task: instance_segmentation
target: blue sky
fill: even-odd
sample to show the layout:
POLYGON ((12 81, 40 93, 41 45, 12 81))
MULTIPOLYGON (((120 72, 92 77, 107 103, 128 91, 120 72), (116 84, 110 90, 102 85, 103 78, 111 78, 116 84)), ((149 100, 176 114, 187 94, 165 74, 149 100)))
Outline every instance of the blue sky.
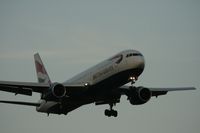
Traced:
MULTIPOLYGON (((199 82, 200 76, 200 52, 200 2, 197 0, 171 0, 167 1, 161 0, 126 0, 122 1, 118 0, 107 0, 97 1, 93 0, 61 1, 44 0, 40 1, 22 0, 17 1, 13 0, 2 0, 0 3, 0 80, 17 81, 37 81, 35 71, 33 59, 33 54, 39 52, 53 81, 61 82, 84 70, 116 53, 126 49, 135 49, 141 51, 145 57, 146 63, 146 68, 136 84, 137 86, 158 87, 194 86, 200 88, 199 82)), ((109 106, 100 106, 88 105, 74 111, 67 116, 50 115, 48 118, 45 114, 37 113, 34 108, 19 106, 0 104, 0 132, 8 133, 17 132, 28 132, 32 133, 37 132, 94 132, 98 133, 107 132, 136 132, 140 133, 145 132, 153 133, 158 132, 166 133, 171 132, 181 133, 196 132, 200 131, 200 118, 199 114, 200 110, 200 96, 199 89, 195 91, 170 93, 157 99, 152 98, 150 102, 141 106, 131 106, 124 96, 119 104, 115 107, 119 112, 119 118, 108 118, 103 115, 104 110, 109 106)), ((0 99, 9 100, 22 100, 35 102, 40 98, 36 93, 33 97, 17 96, 4 92, 0 92, 0 99)))

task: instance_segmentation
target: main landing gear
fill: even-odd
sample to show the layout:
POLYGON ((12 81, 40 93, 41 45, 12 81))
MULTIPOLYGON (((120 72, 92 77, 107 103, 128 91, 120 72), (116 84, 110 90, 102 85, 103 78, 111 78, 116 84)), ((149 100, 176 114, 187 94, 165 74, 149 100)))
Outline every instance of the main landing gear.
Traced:
POLYGON ((117 117, 118 116, 118 112, 117 111, 112 109, 114 104, 108 104, 110 105, 110 109, 106 109, 104 113, 105 115, 106 116, 111 117, 112 116, 117 117))

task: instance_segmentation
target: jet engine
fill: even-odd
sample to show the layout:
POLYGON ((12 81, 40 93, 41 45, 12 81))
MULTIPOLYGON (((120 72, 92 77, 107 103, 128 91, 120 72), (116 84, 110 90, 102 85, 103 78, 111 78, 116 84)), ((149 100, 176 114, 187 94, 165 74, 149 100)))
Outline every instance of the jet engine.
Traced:
POLYGON ((134 105, 140 105, 145 103, 149 101, 152 95, 152 92, 147 88, 142 87, 139 87, 135 88, 131 88, 130 90, 130 94, 128 98, 131 104, 134 105))
POLYGON ((47 93, 44 94, 43 98, 46 100, 50 100, 55 101, 62 98, 66 96, 66 91, 67 93, 66 89, 62 84, 58 83, 55 83, 51 84, 51 85, 47 93))

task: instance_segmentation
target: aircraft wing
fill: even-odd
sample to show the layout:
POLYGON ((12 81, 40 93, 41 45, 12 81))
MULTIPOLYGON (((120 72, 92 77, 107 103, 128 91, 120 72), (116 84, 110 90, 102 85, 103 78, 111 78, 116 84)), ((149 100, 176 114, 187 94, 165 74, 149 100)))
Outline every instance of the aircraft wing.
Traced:
MULTIPOLYGON (((32 94, 32 92, 43 93, 49 89, 50 85, 48 83, 44 83, 28 82, 21 82, 5 81, 0 81, 0 91, 4 91, 13 93, 18 94, 28 95, 31 96, 32 94)), ((63 86, 67 87, 66 88, 70 89, 71 92, 81 92, 86 90, 87 88, 87 86, 81 85, 74 85, 68 84, 63 86)))
MULTIPOLYGON (((148 89, 152 92, 152 96, 156 96, 157 97, 158 96, 167 94, 169 91, 181 91, 190 90, 194 90, 197 88, 191 87, 181 87, 169 88, 165 87, 167 88, 147 88, 148 89)), ((128 86, 124 86, 120 87, 120 88, 125 95, 126 93, 129 89, 132 89, 132 87, 128 86)), ((136 86, 135 88, 137 88, 136 86)), ((145 88, 147 87, 143 87, 145 88)))
POLYGON ((33 92, 42 93, 48 89, 49 88, 49 84, 43 83, 27 82, 20 82, 4 81, 0 81, 0 90, 3 91, 9 92, 17 94, 30 95, 31 97, 32 93, 33 92))
POLYGON ((175 88, 150 88, 148 89, 152 91, 152 96, 156 96, 163 95, 167 94, 167 92, 172 91, 181 91, 190 90, 194 90, 197 88, 191 87, 179 87, 175 88))

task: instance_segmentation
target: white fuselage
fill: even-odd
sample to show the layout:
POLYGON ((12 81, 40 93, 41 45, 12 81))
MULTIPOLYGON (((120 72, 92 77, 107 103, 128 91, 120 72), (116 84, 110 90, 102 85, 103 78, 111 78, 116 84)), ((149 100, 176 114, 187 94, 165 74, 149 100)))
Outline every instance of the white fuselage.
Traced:
MULTIPOLYGON (((127 51, 123 51, 112 57, 108 59, 101 62, 93 67, 92 67, 85 71, 77 75, 63 83, 65 85, 75 85, 80 84, 78 85, 83 85, 87 83, 90 85, 92 85, 96 84, 101 81, 111 76, 124 71, 126 70, 135 69, 139 68, 144 69, 144 67, 145 63, 144 58, 141 53, 135 50, 125 50, 127 51)), ((134 75, 134 72, 133 75, 134 76, 138 77, 140 75, 134 75)))

